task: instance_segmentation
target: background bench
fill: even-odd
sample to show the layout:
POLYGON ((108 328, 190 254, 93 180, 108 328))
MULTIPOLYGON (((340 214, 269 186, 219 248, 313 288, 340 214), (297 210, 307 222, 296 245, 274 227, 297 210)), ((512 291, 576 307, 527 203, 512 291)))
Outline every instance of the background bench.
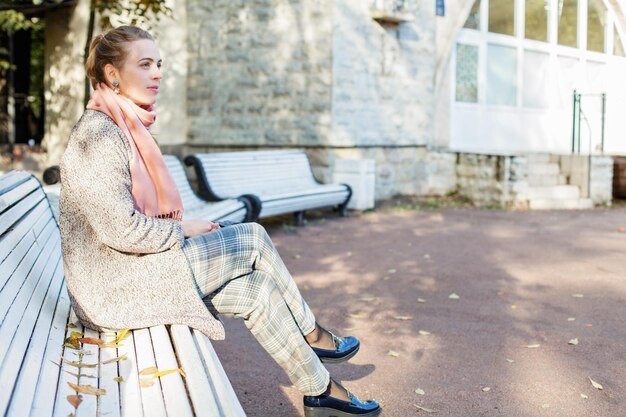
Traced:
POLYGON ((37 180, 27 173, 12 172, 0 177, 0 415, 5 416, 104 416, 246 416, 207 337, 182 325, 160 326, 128 332, 125 338, 118 343, 113 343, 120 333, 100 333, 81 327, 72 311, 64 282, 59 229, 48 202, 37 180), (73 339, 79 349, 69 348, 66 338, 72 339, 72 332, 84 333, 84 337, 97 338, 112 343, 112 347, 100 347, 73 339), (68 383, 83 387, 87 385, 107 392, 100 395, 82 394, 82 403, 76 408, 69 402, 77 393, 68 383), (160 371, 183 369, 185 377, 178 371, 160 376, 151 373, 140 375, 141 371, 155 367, 160 371))
POLYGON ((238 222, 245 222, 256 221, 258 217, 258 210, 255 210, 256 206, 247 196, 241 196, 213 203, 200 199, 193 190, 190 185, 183 165, 178 158, 172 155, 163 155, 169 170, 175 181, 181 195, 183 202, 185 219, 206 219, 211 221, 226 220, 238 222))
POLYGON ((306 154, 301 150, 278 150, 274 151, 259 151, 229 152, 194 154, 185 158, 185 163, 195 168, 198 179, 200 196, 211 201, 217 201, 243 194, 252 194, 258 197, 261 204, 259 217, 264 218, 292 212, 296 214, 296 222, 303 223, 303 211, 325 207, 336 207, 342 216, 346 214, 346 207, 351 195, 351 188, 345 184, 321 184, 314 177, 306 154))

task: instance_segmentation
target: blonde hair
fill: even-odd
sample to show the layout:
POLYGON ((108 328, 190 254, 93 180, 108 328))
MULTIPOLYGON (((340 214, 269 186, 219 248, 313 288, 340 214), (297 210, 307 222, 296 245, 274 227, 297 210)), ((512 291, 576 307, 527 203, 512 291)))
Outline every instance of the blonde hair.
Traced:
POLYGON ((128 55, 128 51, 127 44, 133 41, 144 39, 154 40, 152 36, 146 31, 138 27, 132 26, 121 26, 110 30, 104 34, 100 34, 95 37, 90 44, 89 53, 86 63, 86 72, 93 88, 96 88, 99 83, 103 83, 108 85, 105 75, 104 69, 107 64, 111 64, 116 68, 121 68, 128 55))

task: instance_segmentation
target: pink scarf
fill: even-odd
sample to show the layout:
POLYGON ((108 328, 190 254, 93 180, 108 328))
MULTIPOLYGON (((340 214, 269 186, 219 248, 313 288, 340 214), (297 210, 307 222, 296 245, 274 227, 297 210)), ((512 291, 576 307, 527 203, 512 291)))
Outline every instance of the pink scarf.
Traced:
POLYGON ((150 217, 167 218, 182 220, 183 208, 182 201, 176 185, 168 169, 157 144, 147 129, 156 121, 156 112, 152 107, 145 109, 137 105, 124 96, 116 94, 107 86, 99 84, 87 105, 87 109, 99 111, 112 118, 128 139, 131 149, 130 167, 131 179, 131 191, 136 209, 150 217))

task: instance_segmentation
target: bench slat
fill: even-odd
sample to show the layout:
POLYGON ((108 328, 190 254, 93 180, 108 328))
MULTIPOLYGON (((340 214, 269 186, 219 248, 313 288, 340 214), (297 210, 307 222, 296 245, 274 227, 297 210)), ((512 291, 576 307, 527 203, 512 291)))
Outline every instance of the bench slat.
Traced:
POLYGON ((17 175, 12 178, 9 178, 0 185, 0 213, 4 212, 6 208, 14 204, 25 196, 31 193, 31 192, 39 187, 38 181, 33 177, 21 175, 17 175))
POLYGON ((122 341, 118 351, 119 355, 125 355, 129 358, 119 362, 119 369, 120 375, 125 380, 120 386, 120 399, 122 416, 127 417, 139 417, 143 416, 142 397, 141 389, 139 383, 139 377, 137 367, 137 362, 133 335, 132 332, 122 341))
MULTIPOLYGON (((17 271, 21 272, 24 270, 28 272, 21 276, 26 276, 26 280, 19 280, 20 275, 14 275, 11 280, 7 284, 0 295, 0 303, 5 312, 2 323, 0 327, 0 360, 1 366, 0 371, 4 376, 6 361, 6 355, 10 344, 12 344, 16 329, 22 325, 24 318, 23 316, 30 306, 34 301, 34 290, 39 287, 40 282, 47 279, 48 281, 43 284, 47 289, 51 274, 51 270, 44 271, 46 265, 54 248, 55 240, 52 240, 49 245, 45 246, 42 252, 34 244, 27 255, 28 258, 37 258, 33 266, 30 262, 20 264, 25 266, 24 268, 18 267, 17 271)), ((42 234, 52 235, 55 230, 52 226, 45 230, 42 234)), ((40 305, 36 307, 39 311, 40 305)))
MULTIPOLYGON (((140 376, 140 380, 151 380, 155 383, 151 386, 141 386, 141 393, 144 415, 151 417, 167 417, 159 378, 153 378, 150 376, 140 376)), ((148 368, 156 366, 149 329, 140 329, 133 332, 135 344, 135 348, 137 359, 137 367, 140 372, 148 368)))
MULTIPOLYGON (((169 416, 176 417, 192 417, 193 414, 182 376, 177 372, 160 377, 166 409, 169 416)), ((155 326, 150 329, 156 361, 159 371, 174 369, 180 367, 177 361, 167 329, 163 326, 155 326)))
MULTIPOLYGON (((98 411, 100 416, 115 417, 120 417, 120 385, 125 383, 123 382, 119 383, 114 379, 119 376, 118 371, 118 362, 112 362, 105 364, 103 363, 118 357, 118 348, 102 348, 100 351, 100 372, 99 387, 106 390, 108 394, 98 397, 98 411)), ((116 338, 117 334, 114 332, 102 332, 99 337, 107 343, 113 342, 116 338)))
MULTIPOLYGON (((63 358, 60 363, 61 367, 55 400, 53 417, 66 417, 76 411, 67 400, 67 396, 77 394, 68 386, 68 382, 75 384, 79 384, 79 380, 74 374, 83 373, 89 375, 93 375, 93 369, 87 368, 81 370, 71 365, 66 361, 71 361, 78 362, 79 358, 75 353, 77 352, 70 348, 64 347, 61 358, 63 358)), ((78 320, 73 310, 71 309, 68 324, 76 325, 74 328, 66 327, 65 338, 69 338, 72 332, 84 332, 84 329, 78 320)))
POLYGON ((208 370, 211 380, 216 391, 216 396, 224 413, 224 417, 245 417, 245 413, 239 402, 226 374, 219 360, 215 351, 207 337, 197 330, 193 330, 194 336, 208 370))
POLYGON ((181 364, 186 374, 186 379, 188 391, 197 417, 219 417, 221 411, 214 397, 214 393, 206 373, 204 364, 200 356, 188 327, 180 325, 172 325, 171 330, 172 338, 181 364))
POLYGON ((45 198, 45 194, 41 188, 31 193, 12 207, 5 211, 0 218, 0 234, 4 233, 21 218, 23 217, 25 213, 37 205, 39 202, 45 198))
MULTIPOLYGON (((60 250, 54 253, 49 262, 50 266, 53 271, 52 281, 46 295, 34 329, 28 349, 18 376, 16 385, 9 408, 8 415, 18 417, 24 415, 24 411, 30 409, 33 397, 35 393, 39 379, 41 370, 44 364, 47 341, 51 330, 54 313, 63 281, 63 273, 60 250)), ((55 342, 59 343, 63 340, 60 339, 55 342)), ((47 277, 42 277, 43 282, 47 277)), ((53 385, 56 386, 56 380, 53 385)))
MULTIPOLYGON (((70 314, 70 302, 65 285, 63 280, 59 297, 54 314, 51 330, 48 337, 42 368, 34 397, 32 409, 32 414, 36 415, 51 416, 54 408, 54 402, 60 377, 60 359, 62 355, 64 337, 70 314)), ((62 261, 59 265, 62 272, 62 261)))
MULTIPOLYGON (((80 385, 90 385, 98 388, 98 384, 100 373, 99 367, 100 362, 99 357, 100 350, 97 346, 83 343, 82 350, 84 354, 82 358, 82 363, 89 365, 95 365, 95 368, 83 368, 81 374, 95 376, 95 378, 82 377, 78 379, 80 385)), ((82 395, 82 402, 76 410, 75 415, 77 417, 87 417, 96 415, 98 407, 98 397, 94 395, 84 394, 73 392, 71 393, 82 395)), ((98 338, 99 336, 98 332, 88 328, 84 328, 84 337, 93 338, 98 338)))
MULTIPOLYGON (((41 211, 41 208, 45 202, 41 202, 29 215, 17 224, 13 230, 0 241, 0 250, 8 255, 0 262, 0 291, 4 291, 5 284, 11 277, 15 270, 22 261, 24 256, 34 243, 38 235, 42 231, 41 222, 49 221, 52 217, 49 211, 41 211)), ((0 306, 0 318, 3 317, 2 309, 0 306)))

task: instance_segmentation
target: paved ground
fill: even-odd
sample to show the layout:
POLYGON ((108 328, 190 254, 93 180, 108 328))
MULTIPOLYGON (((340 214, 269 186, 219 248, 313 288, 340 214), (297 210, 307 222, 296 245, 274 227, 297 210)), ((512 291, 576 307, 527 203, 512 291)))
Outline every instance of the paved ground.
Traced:
MULTIPOLYGON (((530 416, 589 417, 626 416, 626 232, 626 209, 601 209, 573 212, 513 212, 471 209, 443 209, 416 211, 385 210, 346 219, 329 217, 312 221, 305 228, 269 227, 271 235, 320 322, 342 334, 354 334, 362 340, 362 350, 349 364, 329 366, 330 372, 361 397, 372 397, 384 404, 384 416, 400 417, 428 414, 415 405, 437 411, 437 416, 530 416), (593 387, 589 377, 604 387, 603 391, 593 387), (577 346, 567 343, 577 338, 577 346), (449 299, 454 292, 460 299, 449 299)), ((226 319, 227 340, 213 343, 249 417, 302 417, 301 395, 292 387, 284 373, 258 345, 240 320, 226 319)))

